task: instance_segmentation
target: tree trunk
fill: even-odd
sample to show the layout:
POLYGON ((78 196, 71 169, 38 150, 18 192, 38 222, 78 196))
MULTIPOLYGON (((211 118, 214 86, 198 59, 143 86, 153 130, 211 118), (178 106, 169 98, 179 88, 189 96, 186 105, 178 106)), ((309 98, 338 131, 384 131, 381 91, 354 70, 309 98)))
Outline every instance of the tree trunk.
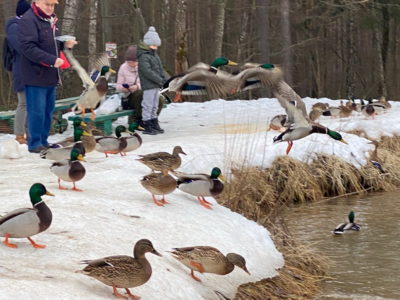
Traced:
POLYGON ((129 0, 129 1, 132 5, 132 7, 138 19, 139 31, 141 38, 147 31, 147 26, 143 15, 141 9, 138 4, 138 1, 136 0, 129 0))
POLYGON ((373 14, 376 18, 377 22, 374 27, 374 40, 376 45, 377 51, 378 69, 377 67, 378 77, 378 85, 379 83, 378 89, 379 97, 382 96, 386 98, 387 96, 387 91, 385 75, 385 70, 383 52, 383 48, 382 37, 379 26, 380 21, 380 16, 376 13, 376 9, 372 7, 373 14))
POLYGON ((355 78, 354 75, 355 60, 354 37, 354 16, 352 12, 351 12, 346 16, 347 24, 347 46, 346 44, 347 52, 346 77, 346 93, 347 97, 351 97, 355 94, 354 85, 355 78))
POLYGON ((224 32, 225 16, 225 8, 226 4, 225 0, 216 0, 216 7, 215 28, 215 40, 214 38, 215 47, 214 58, 220 57, 222 54, 222 49, 224 32))
POLYGON ((74 36, 75 34, 76 20, 78 8, 78 0, 65 0, 65 5, 64 14, 62 22, 62 27, 61 29, 63 34, 67 35, 71 35, 74 36))
POLYGON ((175 30, 175 73, 177 74, 185 72, 188 68, 187 51, 188 53, 187 38, 186 21, 187 5, 186 0, 176 0, 176 7, 175 30))
POLYGON ((292 56, 290 47, 291 47, 290 21, 290 5, 289 0, 282 0, 281 5, 282 28, 283 47, 284 55, 283 59, 284 63, 285 77, 288 83, 292 85, 292 56))
POLYGON ((93 65, 96 60, 97 48, 97 26, 98 4, 98 0, 90 0, 90 4, 89 23, 88 46, 89 60, 89 70, 91 69, 93 65))
POLYGON ((256 11, 256 17, 257 47, 258 53, 257 58, 260 63, 269 63, 270 57, 270 49, 268 41, 270 28, 269 29, 268 3, 270 1, 261 0, 257 0, 256 3, 257 8, 256 11))

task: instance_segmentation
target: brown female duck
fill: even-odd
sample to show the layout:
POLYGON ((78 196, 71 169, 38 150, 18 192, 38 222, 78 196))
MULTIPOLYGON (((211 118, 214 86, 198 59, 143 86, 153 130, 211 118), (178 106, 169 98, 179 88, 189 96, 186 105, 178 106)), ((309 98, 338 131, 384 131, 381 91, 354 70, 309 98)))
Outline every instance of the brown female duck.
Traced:
POLYGON ((165 152, 158 152, 145 155, 138 155, 142 158, 136 159, 140 162, 152 169, 152 171, 161 171, 165 169, 168 170, 174 170, 180 167, 181 163, 181 159, 179 154, 187 155, 180 146, 175 146, 172 154, 165 152))
POLYGON ((173 257, 189 268, 191 269, 191 275, 194 280, 202 282, 201 280, 194 275, 194 271, 197 271, 201 273, 211 273, 221 275, 225 275, 231 273, 236 266, 242 269, 250 275, 250 273, 246 267, 246 262, 244 258, 238 254, 232 253, 228 253, 225 257, 218 249, 207 246, 194 246, 196 247, 174 248, 172 252, 173 257))
POLYGON ((152 269, 150 264, 144 255, 148 252, 159 256, 163 256, 155 250, 151 242, 146 239, 141 239, 134 245, 134 257, 124 255, 112 256, 102 258, 93 260, 85 260, 81 262, 88 265, 83 270, 78 272, 94 278, 105 284, 113 287, 113 293, 116 297, 121 298, 128 299, 128 296, 133 299, 139 299, 141 298, 132 294, 129 289, 135 287, 142 285, 148 281, 152 274, 152 269), (116 288, 123 288, 126 290, 127 296, 121 295, 116 288))
POLYGON ((168 203, 165 199, 165 195, 173 192, 176 188, 177 184, 175 179, 170 175, 169 175, 167 170, 164 170, 160 173, 151 173, 143 177, 141 181, 142 186, 149 191, 152 195, 153 200, 156 205, 161 206, 168 203), (161 201, 156 199, 155 195, 162 195, 161 201))

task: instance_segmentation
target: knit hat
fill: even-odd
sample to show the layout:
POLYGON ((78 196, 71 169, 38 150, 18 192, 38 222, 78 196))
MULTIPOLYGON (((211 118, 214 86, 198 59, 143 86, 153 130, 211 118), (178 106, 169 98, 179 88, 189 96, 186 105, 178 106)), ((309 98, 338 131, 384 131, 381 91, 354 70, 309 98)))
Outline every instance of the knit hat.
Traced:
POLYGON ((148 46, 154 45, 155 46, 160 46, 161 44, 161 40, 158 34, 153 26, 150 26, 146 34, 144 35, 143 42, 148 46))
POLYGON ((133 45, 128 47, 125 53, 125 61, 137 61, 137 46, 135 45, 133 45))
POLYGON ((31 5, 25 0, 19 0, 16 9, 16 16, 20 16, 24 14, 25 12, 31 8, 31 5))

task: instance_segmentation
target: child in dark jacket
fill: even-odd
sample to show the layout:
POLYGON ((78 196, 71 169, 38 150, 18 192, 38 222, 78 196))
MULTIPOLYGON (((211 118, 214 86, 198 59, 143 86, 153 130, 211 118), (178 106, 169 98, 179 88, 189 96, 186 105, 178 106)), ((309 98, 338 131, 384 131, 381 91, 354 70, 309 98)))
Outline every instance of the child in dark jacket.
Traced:
POLYGON ((166 79, 164 73, 161 61, 156 51, 161 44, 161 40, 154 27, 149 27, 148 31, 144 36, 143 41, 140 45, 137 52, 139 67, 139 74, 141 85, 143 91, 142 112, 142 117, 145 130, 142 132, 145 134, 149 134, 154 135, 158 133, 164 133, 164 130, 160 127, 157 116, 157 112, 159 104, 159 91, 166 79))

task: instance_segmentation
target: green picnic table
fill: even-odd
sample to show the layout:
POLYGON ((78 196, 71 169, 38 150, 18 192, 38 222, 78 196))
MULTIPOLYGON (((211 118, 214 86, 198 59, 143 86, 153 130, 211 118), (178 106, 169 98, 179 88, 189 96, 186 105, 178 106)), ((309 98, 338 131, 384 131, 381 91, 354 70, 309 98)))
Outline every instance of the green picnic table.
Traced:
MULTIPOLYGON (((95 120, 94 120, 96 128, 101 130, 103 131, 105 135, 110 135, 113 133, 112 130, 112 122, 119 118, 120 117, 127 116, 131 116, 134 114, 134 110, 130 109, 132 110, 125 110, 108 114, 96 114, 95 120)), ((90 119, 91 115, 91 113, 86 113, 84 116, 83 120, 86 122, 91 122, 92 120, 90 119)), ((70 116, 69 115, 68 120, 72 121, 76 118, 82 116, 80 115, 76 115, 74 116, 70 116)))

